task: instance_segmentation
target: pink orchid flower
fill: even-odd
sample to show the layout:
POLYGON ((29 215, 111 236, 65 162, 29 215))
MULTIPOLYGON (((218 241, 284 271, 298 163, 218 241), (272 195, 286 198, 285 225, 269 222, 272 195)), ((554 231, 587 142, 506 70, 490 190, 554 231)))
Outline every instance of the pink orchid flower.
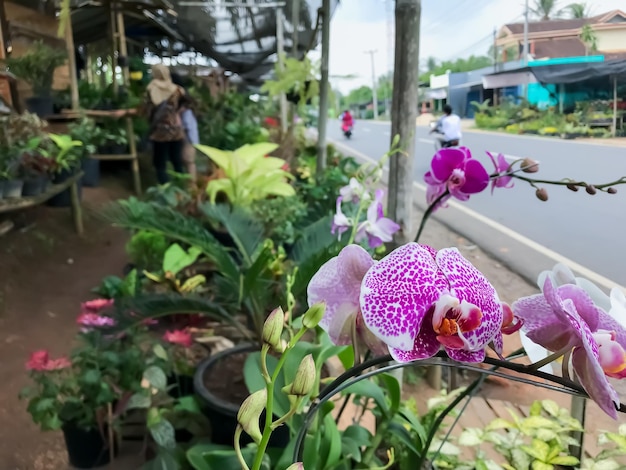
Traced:
MULTIPOLYGON (((501 174, 506 174, 510 171, 511 167, 504 155, 500 153, 496 157, 490 152, 486 152, 489 157, 494 165, 496 173, 501 174)), ((499 176, 492 179, 491 184, 491 189, 492 195, 495 188, 512 188, 514 185, 512 181, 513 177, 509 175, 510 176, 499 176)))
POLYGON ((578 379, 591 398, 608 414, 615 419, 617 418, 616 406, 620 403, 618 395, 606 377, 622 378, 626 376, 626 329, 595 304, 591 296, 580 286, 573 284, 566 284, 556 287, 551 276, 546 276, 543 285, 543 293, 519 299, 512 306, 515 313, 524 321, 523 330, 531 341, 553 352, 572 349, 572 365, 578 379))
POLYGON ((367 197, 367 192, 363 186, 356 178, 352 177, 349 182, 349 184, 345 186, 340 189, 340 195, 344 201, 351 201, 356 204, 363 197, 367 197))
POLYGON ((31 354, 26 364, 26 369, 40 372, 47 371, 59 370, 71 367, 71 361, 65 357, 61 357, 57 359, 50 359, 48 351, 44 350, 38 350, 31 354))
POLYGON ((115 319, 102 315, 96 313, 82 312, 77 318, 76 323, 86 328, 114 326, 116 323, 115 319))
POLYGON ((172 344, 176 344, 187 348, 191 347, 193 343, 192 335, 186 330, 174 330, 172 331, 166 331, 163 337, 164 340, 172 344))
POLYGON ((369 253, 358 245, 351 244, 342 249, 338 256, 326 262, 312 278, 307 289, 309 307, 321 301, 326 303, 325 313, 319 325, 323 330, 327 332, 332 342, 337 345, 347 345, 352 344, 354 328, 358 340, 363 343, 373 352, 379 356, 387 353, 387 347, 367 329, 363 322, 359 301, 361 283, 366 273, 375 263, 369 253))
POLYGON ((469 148, 464 147, 457 148, 447 148, 439 150, 434 156, 431 162, 431 170, 425 174, 424 179, 427 184, 427 201, 429 205, 434 203, 447 190, 451 193, 440 202, 441 206, 452 196, 462 201, 468 200, 471 194, 479 193, 488 186, 490 177, 481 163, 472 158, 469 148))
POLYGON ((432 357, 443 347, 452 359, 463 362, 482 362, 485 357, 485 347, 491 343, 498 354, 502 351, 503 308, 494 288, 482 274, 453 247, 437 251, 427 246, 414 243, 410 243, 395 250, 369 269, 362 282, 360 303, 365 325, 380 339, 388 345, 392 357, 399 362, 405 362, 432 357))
POLYGON ((342 234, 348 230, 352 225, 351 221, 342 211, 341 204, 342 206, 343 198, 341 196, 337 198, 336 205, 336 213, 333 217, 333 220, 331 230, 331 234, 337 233, 340 239, 342 234))
POLYGON ((383 206, 384 190, 380 189, 375 192, 375 198, 368 208, 367 213, 367 219, 359 225, 355 239, 356 242, 360 242, 367 237, 370 248, 376 248, 385 243, 393 241, 393 235, 401 228, 398 224, 392 220, 384 217, 383 206))

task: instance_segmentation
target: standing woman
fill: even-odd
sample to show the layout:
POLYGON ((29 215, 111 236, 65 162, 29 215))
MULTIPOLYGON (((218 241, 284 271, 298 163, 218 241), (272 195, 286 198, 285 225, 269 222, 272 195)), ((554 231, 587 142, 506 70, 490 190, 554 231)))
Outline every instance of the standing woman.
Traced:
POLYGON ((159 184, 167 183, 169 179, 167 172, 167 162, 171 162, 175 172, 184 173, 183 156, 183 148, 185 140, 185 133, 181 117, 181 100, 184 95, 184 90, 172 82, 169 68, 162 64, 152 65, 152 81, 148 84, 144 107, 144 114, 150 123, 149 135, 153 148, 153 162, 159 184))

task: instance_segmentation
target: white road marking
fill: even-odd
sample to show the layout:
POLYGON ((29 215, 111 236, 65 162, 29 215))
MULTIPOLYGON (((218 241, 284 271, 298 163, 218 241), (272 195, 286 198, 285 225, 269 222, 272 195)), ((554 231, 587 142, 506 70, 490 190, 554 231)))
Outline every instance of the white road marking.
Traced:
MULTIPOLYGON (((448 201, 449 205, 482 223, 524 245, 551 259, 555 262, 564 264, 584 277, 598 285, 608 289, 616 287, 626 291, 626 287, 622 286, 616 282, 603 276, 556 252, 524 236, 505 226, 454 201, 448 201)), ((348 146, 335 141, 335 145, 341 149, 354 155, 359 158, 375 164, 379 163, 370 157, 348 146)), ((414 187, 422 191, 426 192, 426 186, 416 182, 413 182, 414 187)))

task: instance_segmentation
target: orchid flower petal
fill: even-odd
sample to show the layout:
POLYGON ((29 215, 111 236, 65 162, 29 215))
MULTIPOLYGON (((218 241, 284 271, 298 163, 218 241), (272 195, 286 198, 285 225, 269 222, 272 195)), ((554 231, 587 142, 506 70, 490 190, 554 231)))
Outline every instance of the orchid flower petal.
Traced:
POLYGON ((438 268, 430 251, 416 243, 410 243, 393 251, 370 269, 362 280, 360 303, 364 321, 368 328, 379 338, 391 347, 407 351, 412 349, 415 338, 429 309, 439 297, 441 292, 448 289, 448 283, 438 268))

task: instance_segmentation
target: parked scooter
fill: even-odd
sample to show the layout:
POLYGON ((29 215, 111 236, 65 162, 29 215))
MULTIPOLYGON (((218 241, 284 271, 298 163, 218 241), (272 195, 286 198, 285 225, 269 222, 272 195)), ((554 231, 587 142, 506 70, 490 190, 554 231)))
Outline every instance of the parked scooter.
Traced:
POLYGON ((343 123, 342 126, 342 131, 346 139, 350 139, 352 135, 353 131, 353 126, 343 123))
MULTIPOLYGON (((460 144, 460 140, 456 139, 448 141, 445 141, 440 138, 436 138, 434 141, 435 150, 437 151, 443 148, 447 148, 458 147, 460 144)), ((437 130, 437 121, 431 121, 429 125, 430 129, 430 133, 434 133, 440 135, 444 135, 437 130)))

